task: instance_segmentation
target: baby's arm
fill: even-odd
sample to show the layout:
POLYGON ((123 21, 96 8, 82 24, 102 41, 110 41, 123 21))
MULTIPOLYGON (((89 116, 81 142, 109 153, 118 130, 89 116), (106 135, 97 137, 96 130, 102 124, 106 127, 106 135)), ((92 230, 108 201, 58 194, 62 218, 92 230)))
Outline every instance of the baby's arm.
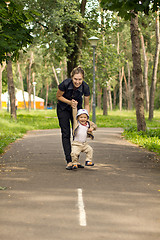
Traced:
POLYGON ((96 130, 97 126, 96 124, 90 121, 89 120, 90 124, 90 128, 88 128, 88 131, 91 132, 94 130, 96 130))
POLYGON ((90 121, 89 120, 90 124, 90 129, 89 127, 87 132, 90 134, 92 134, 92 131, 95 130, 96 130, 97 126, 96 124, 90 121))
POLYGON ((88 132, 93 132, 91 131, 96 130, 92 127, 90 127, 89 129, 88 127, 88 132))

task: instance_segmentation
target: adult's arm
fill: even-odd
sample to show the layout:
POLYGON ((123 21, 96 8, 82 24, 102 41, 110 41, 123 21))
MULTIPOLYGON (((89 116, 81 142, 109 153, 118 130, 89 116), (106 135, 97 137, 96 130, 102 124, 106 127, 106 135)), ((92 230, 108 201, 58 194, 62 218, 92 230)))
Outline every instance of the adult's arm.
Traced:
POLYGON ((72 108, 76 108, 77 106, 77 101, 73 100, 75 99, 69 100, 64 97, 63 96, 64 92, 59 89, 58 88, 56 96, 58 100, 60 100, 62 102, 66 103, 72 107, 72 108))
POLYGON ((88 112, 89 113, 90 113, 89 100, 90 96, 84 96, 84 107, 88 112))

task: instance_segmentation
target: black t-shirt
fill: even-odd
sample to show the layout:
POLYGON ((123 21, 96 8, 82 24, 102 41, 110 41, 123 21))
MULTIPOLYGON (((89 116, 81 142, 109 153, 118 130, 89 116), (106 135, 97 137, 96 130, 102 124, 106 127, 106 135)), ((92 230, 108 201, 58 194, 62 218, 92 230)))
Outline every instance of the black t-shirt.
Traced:
MULTIPOLYGON (((90 92, 89 87, 87 83, 83 81, 80 87, 79 88, 75 88, 74 86, 71 78, 67 78, 69 79, 65 79, 62 83, 59 84, 59 90, 63 91, 64 92, 63 97, 69 100, 75 99, 74 100, 78 101, 78 105, 77 108, 80 109, 82 108, 82 101, 83 95, 85 96, 89 96, 90 94, 90 92)), ((72 107, 64 102, 58 101, 58 105, 60 106, 62 110, 67 109, 65 108, 69 109, 72 107)))

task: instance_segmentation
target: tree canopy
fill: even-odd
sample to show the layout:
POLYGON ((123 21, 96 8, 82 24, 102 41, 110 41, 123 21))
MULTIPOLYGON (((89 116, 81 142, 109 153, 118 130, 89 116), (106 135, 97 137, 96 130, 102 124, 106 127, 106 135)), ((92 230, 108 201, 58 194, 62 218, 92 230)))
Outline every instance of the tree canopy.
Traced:
POLYGON ((136 12, 143 12, 147 14, 148 14, 150 8, 151 9, 155 12, 160 4, 160 0, 140 0, 142 1, 136 0, 129 0, 125 1, 121 0, 101 0, 101 6, 105 9, 113 11, 117 11, 120 17, 127 19, 131 19, 130 18, 133 13, 132 12, 133 9, 135 13, 136 12))
POLYGON ((6 0, 1 0, 0 5, 0 62, 1 64, 3 60, 7 59, 7 53, 11 54, 12 58, 17 58, 18 54, 19 54, 19 50, 26 46, 32 42, 33 38, 31 35, 31 30, 28 25, 32 18, 31 14, 26 10, 24 10, 23 5, 19 3, 21 2, 16 3, 12 0, 8 2, 4 1, 6 0))

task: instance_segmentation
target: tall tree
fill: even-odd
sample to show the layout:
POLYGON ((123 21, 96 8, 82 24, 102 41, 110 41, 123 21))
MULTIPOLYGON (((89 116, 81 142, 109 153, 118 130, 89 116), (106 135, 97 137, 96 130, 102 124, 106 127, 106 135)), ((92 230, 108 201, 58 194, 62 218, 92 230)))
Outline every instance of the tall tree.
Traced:
POLYGON ((103 89, 103 115, 108 115, 108 100, 107 91, 107 87, 106 85, 103 89))
POLYGON ((33 53, 31 50, 30 56, 28 68, 28 80, 27 84, 28 94, 28 109, 30 112, 31 108, 31 99, 32 85, 31 79, 32 75, 32 72, 31 72, 34 59, 33 54, 33 53))
POLYGON ((3 62, 2 66, 0 63, 0 110, 2 110, 2 103, 1 99, 2 91, 2 74, 5 68, 6 64, 6 62, 3 62))
POLYGON ((0 42, 0 63, 2 63, 2 61, 6 59, 7 63, 8 88, 9 90, 10 99, 11 113, 11 117, 15 118, 16 120, 15 103, 15 92, 12 71, 12 60, 18 58, 19 50, 21 49, 28 44, 32 42, 33 37, 30 35, 31 31, 27 26, 28 21, 32 19, 27 10, 24 10, 23 6, 19 2, 15 4, 15 1, 11 0, 7 2, 3 0, 0 3, 0 28, 1 26, 0 37, 1 41, 0 42))
POLYGON ((144 113, 144 91, 142 79, 141 57, 140 54, 140 43, 138 25, 138 15, 134 13, 134 16, 131 16, 131 32, 132 48, 133 66, 133 73, 135 88, 134 86, 135 100, 135 104, 137 120, 137 130, 140 131, 140 130, 145 131, 146 129, 146 125, 144 113))
POLYGON ((84 17, 86 6, 86 0, 81 0, 80 5, 80 10, 79 7, 79 2, 75 1, 68 1, 67 5, 65 6, 64 7, 63 26, 63 36, 66 41, 67 45, 66 47, 67 65, 67 69, 68 77, 70 77, 70 74, 73 68, 77 66, 79 55, 80 57, 80 50, 82 47, 83 30, 85 27, 85 21, 84 17))
POLYGON ((140 31, 141 45, 143 50, 144 66, 144 84, 145 92, 146 106, 146 110, 148 113, 149 109, 149 94, 148 79, 148 60, 146 51, 145 47, 144 38, 142 33, 140 29, 140 31))
POLYGON ((149 120, 152 120, 153 119, 154 105, 155 92, 156 88, 157 78, 157 73, 159 58, 160 45, 160 41, 159 24, 159 11, 157 11, 156 24, 156 46, 154 62, 152 77, 152 79, 150 91, 150 96, 149 113, 149 120))
POLYGON ((140 131, 140 130, 145 131, 146 127, 146 124, 144 114, 144 98, 143 94, 142 73, 141 63, 140 50, 140 42, 138 26, 138 11, 145 12, 143 13, 148 13, 150 7, 155 11, 157 8, 157 3, 159 3, 159 0, 151 1, 137 1, 139 0, 134 1, 130 0, 126 1, 116 0, 102 0, 101 2, 101 6, 105 9, 106 9, 118 12, 120 16, 126 19, 131 19, 131 27, 130 25, 131 31, 132 48, 133 68, 133 75, 135 86, 134 90, 135 94, 135 102, 137 121, 137 130, 140 131))
POLYGON ((20 78, 22 92, 24 105, 24 106, 26 110, 26 103, 24 95, 24 87, 22 74, 20 66, 20 64, 17 60, 17 65, 19 76, 19 80, 20 78))
POLYGON ((15 99, 16 101, 15 96, 15 90, 13 78, 12 65, 12 61, 10 57, 9 60, 7 62, 7 70, 8 86, 8 90, 10 102, 11 115, 11 119, 12 118, 16 119, 17 118, 16 116, 16 112, 15 99))

